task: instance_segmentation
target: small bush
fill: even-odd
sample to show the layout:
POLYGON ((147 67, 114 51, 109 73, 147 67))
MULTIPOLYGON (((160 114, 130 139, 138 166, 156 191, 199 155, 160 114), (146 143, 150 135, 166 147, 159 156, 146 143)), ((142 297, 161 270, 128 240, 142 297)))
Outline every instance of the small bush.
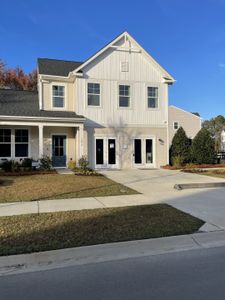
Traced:
POLYGON ((18 172, 20 169, 21 164, 17 161, 13 160, 6 160, 8 161, 4 161, 2 165, 2 169, 6 172, 18 172))
POLYGON ((40 169, 45 170, 51 170, 52 168, 52 161, 50 157, 46 155, 45 155, 41 158, 40 159, 40 169))
POLYGON ((89 161, 88 161, 86 156, 83 155, 78 161, 78 162, 80 169, 82 169, 84 171, 88 170, 89 161))
POLYGON ((72 170, 74 170, 76 167, 76 161, 75 161, 71 159, 68 164, 68 168, 72 170))
POLYGON ((32 159, 28 158, 24 158, 26 159, 23 159, 21 166, 27 169, 31 170, 32 168, 32 159))
POLYGON ((184 162, 184 160, 183 156, 179 155, 178 155, 172 158, 172 165, 177 168, 180 168, 184 162))

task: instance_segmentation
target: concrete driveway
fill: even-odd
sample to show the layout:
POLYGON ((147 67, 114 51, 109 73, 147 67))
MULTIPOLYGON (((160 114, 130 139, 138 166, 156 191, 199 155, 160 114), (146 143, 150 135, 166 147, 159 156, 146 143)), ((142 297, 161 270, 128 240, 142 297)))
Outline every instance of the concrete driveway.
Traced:
POLYGON ((217 178, 201 175, 179 172, 181 171, 174 171, 159 169, 161 170, 112 170, 102 171, 102 173, 113 180, 123 184, 138 191, 148 197, 150 204, 159 203, 167 203, 183 211, 191 214, 207 222, 204 228, 209 231, 225 229, 225 188, 197 189, 193 189, 177 191, 173 188, 175 184, 184 183, 194 183, 217 182, 225 181, 224 179, 217 178))

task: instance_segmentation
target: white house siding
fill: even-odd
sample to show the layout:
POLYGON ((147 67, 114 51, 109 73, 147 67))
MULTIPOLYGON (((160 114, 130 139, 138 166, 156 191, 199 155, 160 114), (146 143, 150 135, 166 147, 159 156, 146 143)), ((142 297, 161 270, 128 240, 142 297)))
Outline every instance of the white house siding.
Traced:
MULTIPOLYGON (((139 138, 144 140, 147 139, 153 139, 153 163, 151 167, 158 168, 166 164, 167 162, 167 128, 165 127, 160 128, 148 127, 129 127, 101 128, 87 127, 88 143, 88 159, 92 168, 96 168, 95 159, 95 138, 116 138, 116 167, 125 169, 135 167, 133 156, 134 152, 133 145, 133 138, 139 138)), ((143 164, 137 167, 146 167, 145 162, 145 155, 142 156, 143 164)), ((103 167, 108 167, 107 162, 106 162, 103 167)))
POLYGON ((85 78, 77 78, 75 84, 76 97, 77 101, 76 110, 77 113, 85 116, 88 120, 87 122, 89 126, 94 122, 101 125, 111 126, 120 124, 154 126, 164 125, 167 120, 167 112, 168 100, 167 93, 168 85, 163 82, 162 74, 159 71, 142 53, 131 52, 131 53, 113 49, 109 49, 103 54, 88 65, 82 69, 85 78), (87 81, 94 82, 99 82, 101 86, 101 107, 87 107, 87 81), (118 84, 126 84, 131 86, 131 108, 118 108, 118 84), (158 86, 159 90, 159 109, 151 110, 147 108, 147 85, 152 86, 158 86), (129 62, 129 72, 121 72, 120 63, 125 61, 129 62))
POLYGON ((201 128, 201 118, 189 112, 183 110, 174 106, 169 106, 169 137, 170 145, 175 134, 177 130, 175 130, 173 126, 175 121, 179 123, 179 127, 183 127, 188 137, 188 138, 193 139, 201 128))

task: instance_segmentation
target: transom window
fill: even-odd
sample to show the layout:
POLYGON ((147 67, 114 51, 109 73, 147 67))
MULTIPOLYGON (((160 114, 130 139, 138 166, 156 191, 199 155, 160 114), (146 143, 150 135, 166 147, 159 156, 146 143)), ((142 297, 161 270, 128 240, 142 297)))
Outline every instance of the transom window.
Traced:
POLYGON ((175 129, 176 131, 179 127, 179 122, 175 121, 173 124, 174 131, 175 129))
POLYGON ((11 129, 0 129, 0 157, 11 157, 11 129))
POLYGON ((29 144, 28 130, 26 129, 15 129, 15 157, 28 157, 28 142, 29 144))
POLYGON ((88 83, 88 106, 100 106, 100 84, 98 83, 88 83))
POLYGON ((158 87, 148 87, 147 90, 147 100, 148 102, 147 101, 148 108, 158 108, 158 87))
POLYGON ((65 104, 65 88, 64 86, 54 85, 52 86, 53 106, 55 108, 63 108, 65 104))
POLYGON ((119 85, 119 107, 130 107, 130 86, 128 85, 119 85))

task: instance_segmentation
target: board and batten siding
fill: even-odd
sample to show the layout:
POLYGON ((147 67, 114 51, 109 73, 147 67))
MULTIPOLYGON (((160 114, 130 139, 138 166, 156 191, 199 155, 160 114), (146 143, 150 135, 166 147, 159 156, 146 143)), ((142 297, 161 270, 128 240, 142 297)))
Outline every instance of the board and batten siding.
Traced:
POLYGON ((162 75, 155 65, 150 62, 143 53, 137 52, 130 52, 113 49, 109 49, 82 69, 83 73, 83 78, 76 78, 75 84, 76 104, 76 112, 86 117, 88 126, 102 125, 107 126, 140 125, 158 127, 166 127, 168 119, 168 85, 164 83, 162 75), (87 107, 87 82, 100 83, 101 88, 100 107, 87 107), (119 108, 118 85, 123 84, 130 85, 131 89, 131 104, 130 108, 119 108), (147 109, 147 86, 155 86, 159 88, 159 109, 147 109), (129 66, 129 72, 121 72, 121 62, 128 62, 129 66))

